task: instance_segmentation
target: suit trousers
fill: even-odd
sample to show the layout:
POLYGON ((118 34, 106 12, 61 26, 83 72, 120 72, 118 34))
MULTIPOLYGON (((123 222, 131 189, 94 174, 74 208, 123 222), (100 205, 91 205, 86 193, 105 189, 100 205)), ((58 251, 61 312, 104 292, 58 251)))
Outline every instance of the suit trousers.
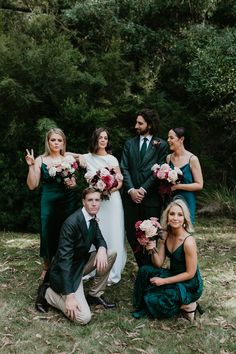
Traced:
MULTIPOLYGON (((111 251, 107 251, 108 260, 108 264, 105 270, 101 272, 96 271, 92 286, 89 291, 90 296, 99 297, 104 293, 109 275, 111 269, 115 261, 116 257, 116 252, 111 251)), ((91 319, 91 312, 84 293, 83 281, 82 278, 78 288, 75 292, 75 294, 79 307, 76 312, 75 322, 83 325, 88 323, 91 319)), ((58 294, 49 287, 46 292, 45 297, 48 303, 52 306, 60 310, 67 316, 65 306, 66 295, 62 295, 58 294)), ((83 275, 88 274, 95 269, 94 263, 96 252, 91 252, 90 257, 84 268, 83 275)))

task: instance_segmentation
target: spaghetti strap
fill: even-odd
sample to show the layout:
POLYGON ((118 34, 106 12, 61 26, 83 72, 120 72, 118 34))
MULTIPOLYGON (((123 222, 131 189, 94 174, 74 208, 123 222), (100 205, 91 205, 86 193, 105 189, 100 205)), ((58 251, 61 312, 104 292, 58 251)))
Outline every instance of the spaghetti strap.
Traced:
POLYGON ((183 242, 183 246, 184 244, 186 239, 192 235, 190 234, 187 236, 186 237, 183 242))
POLYGON ((195 154, 193 154, 191 156, 190 154, 189 160, 189 164, 191 159, 194 155, 195 154))

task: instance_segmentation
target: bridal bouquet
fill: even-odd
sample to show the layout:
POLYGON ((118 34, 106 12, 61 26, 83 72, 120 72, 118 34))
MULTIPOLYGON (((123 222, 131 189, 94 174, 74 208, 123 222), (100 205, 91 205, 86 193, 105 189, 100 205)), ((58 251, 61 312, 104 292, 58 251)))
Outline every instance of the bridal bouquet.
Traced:
POLYGON ((170 196, 171 194, 171 186, 175 184, 181 183, 183 177, 183 173, 182 172, 178 167, 174 167, 174 169, 173 169, 166 163, 165 163, 161 165, 157 164, 154 164, 151 169, 152 170, 154 175, 159 181, 160 182, 159 187, 159 191, 162 196, 166 194, 170 196))
POLYGON ((63 158, 63 160, 56 160, 51 164, 47 165, 48 171, 50 176, 56 179, 59 183, 66 180, 67 178, 71 178, 74 176, 75 172, 78 168, 78 165, 73 156, 69 155, 68 155, 63 158))
POLYGON ((137 221, 135 224, 136 234, 137 240, 141 246, 145 247, 151 239, 152 240, 157 240, 158 238, 162 239, 162 228, 156 217, 150 217, 152 218, 142 221, 137 221))
POLYGON ((105 167, 100 169, 94 174, 90 173, 92 172, 87 172, 84 177, 89 184, 89 186, 101 192, 102 198, 103 199, 109 199, 111 189, 116 188, 118 185, 119 180, 123 180, 123 178, 122 174, 116 172, 114 168, 105 167))

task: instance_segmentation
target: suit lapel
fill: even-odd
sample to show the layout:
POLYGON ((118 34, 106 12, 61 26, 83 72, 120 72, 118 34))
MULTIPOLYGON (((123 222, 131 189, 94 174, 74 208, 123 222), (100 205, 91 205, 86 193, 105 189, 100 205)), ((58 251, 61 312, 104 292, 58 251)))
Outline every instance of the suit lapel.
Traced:
POLYGON ((153 136, 149 144, 145 155, 143 161, 140 161, 140 166, 148 164, 147 163, 147 162, 152 156, 155 151, 155 147, 153 145, 153 136))
POLYGON ((137 161, 137 164, 140 164, 141 161, 140 156, 140 137, 138 136, 134 139, 133 152, 133 156, 135 161, 137 161))

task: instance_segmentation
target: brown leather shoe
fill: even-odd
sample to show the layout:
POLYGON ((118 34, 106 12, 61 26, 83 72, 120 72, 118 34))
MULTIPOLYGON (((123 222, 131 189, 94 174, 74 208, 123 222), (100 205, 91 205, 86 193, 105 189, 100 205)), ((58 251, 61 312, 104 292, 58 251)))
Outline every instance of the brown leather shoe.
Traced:
POLYGON ((86 298, 89 305, 95 304, 96 305, 101 305, 105 308, 107 309, 111 309, 116 307, 116 304, 114 303, 109 303, 102 297, 97 297, 91 296, 89 293, 86 298))

